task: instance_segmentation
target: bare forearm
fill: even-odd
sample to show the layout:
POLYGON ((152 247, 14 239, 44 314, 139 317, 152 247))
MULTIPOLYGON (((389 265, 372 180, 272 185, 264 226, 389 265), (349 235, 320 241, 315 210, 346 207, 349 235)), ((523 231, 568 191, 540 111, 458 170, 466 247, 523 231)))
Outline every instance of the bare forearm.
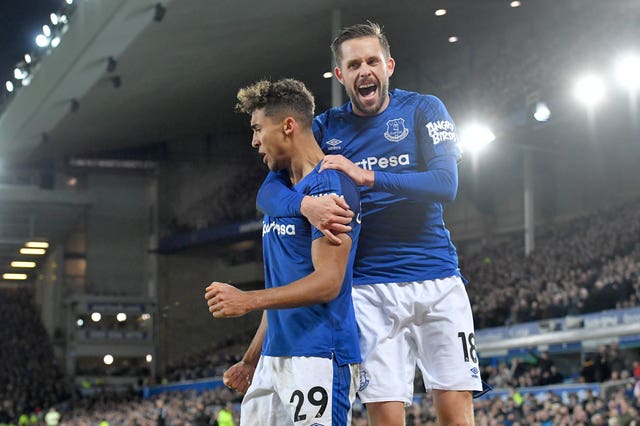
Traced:
POLYGON ((340 234, 336 237, 341 240, 341 244, 337 246, 332 244, 324 237, 315 240, 312 244, 312 256, 314 268, 314 272, 285 286, 253 291, 249 293, 253 310, 262 309, 276 309, 296 307, 329 302, 335 298, 341 290, 352 243, 350 237, 345 234, 340 234))
POLYGON ((343 276, 337 272, 329 273, 320 273, 316 271, 309 275, 288 285, 280 287, 260 290, 250 292, 256 310, 261 309, 279 309, 296 307, 329 302, 337 296, 341 285, 343 276))
POLYGON ((266 312, 263 312, 261 322, 250 344, 242 358, 242 361, 254 367, 257 365, 261 352, 268 324, 267 319, 266 312))

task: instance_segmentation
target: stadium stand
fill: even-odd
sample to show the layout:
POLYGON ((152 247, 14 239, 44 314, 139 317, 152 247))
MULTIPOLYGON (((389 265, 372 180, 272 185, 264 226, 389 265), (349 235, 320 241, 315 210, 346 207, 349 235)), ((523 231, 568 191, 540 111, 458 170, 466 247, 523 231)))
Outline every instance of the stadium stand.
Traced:
POLYGON ((56 361, 50 340, 42 324, 39 312, 33 301, 32 292, 22 288, 8 288, 0 290, 0 354, 0 424, 17 420, 21 414, 41 412, 43 408, 69 397, 70 390, 56 361))
MULTIPOLYGON (((470 282, 469 291, 478 330, 507 330, 555 319, 575 318, 612 309, 637 309, 640 296, 640 200, 635 200, 537 230, 536 250, 525 258, 522 237, 515 236, 499 243, 491 243, 472 253, 460 249, 461 269, 470 282)), ((232 401, 238 422, 240 395, 221 386, 219 375, 239 358, 251 335, 244 334, 218 341, 171 364, 156 381, 161 384, 142 389, 138 386, 122 390, 94 387, 90 392, 76 393, 65 380, 31 293, 25 289, 1 288, 0 299, 0 425, 30 423, 43 424, 45 414, 52 405, 62 414, 62 425, 156 425, 212 424, 219 409, 232 401)), ((640 338, 619 339, 614 334, 596 346, 572 346, 558 352, 542 346, 528 345, 482 359, 484 377, 497 389, 475 404, 477 425, 640 425, 640 338)), ((539 31, 547 22, 535 23, 541 28, 523 26, 499 35, 492 54, 479 53, 457 62, 451 75, 435 60, 433 70, 417 68, 438 82, 428 89, 446 100, 453 112, 466 111, 466 106, 481 106, 489 116, 508 117, 526 107, 527 97, 536 91, 560 93, 555 85, 579 63, 595 61, 612 48, 611 39, 637 39, 637 20, 625 19, 637 2, 602 13, 609 5, 582 7, 575 1, 566 3, 577 14, 571 22, 565 22, 554 31, 539 31), (563 49, 564 40, 571 40, 572 49, 563 49)), ((258 218, 254 205, 256 186, 265 170, 253 162, 218 170, 188 164, 171 172, 185 175, 185 186, 175 185, 180 192, 189 186, 192 192, 181 192, 165 224, 165 238, 197 234, 217 227, 258 218)), ((407 426, 435 425, 435 412, 430 394, 422 394, 423 385, 417 377, 415 404, 407 409, 407 426)), ((252 251, 226 254, 238 263, 261 259, 259 246, 252 251)), ((364 408, 356 404, 353 425, 367 425, 364 408)), ((0 113, 5 105, 0 98, 0 113)))
MULTIPOLYGON (((519 238, 484 248, 480 252, 462 257, 463 272, 472 279, 469 289, 479 329, 616 309, 636 307, 640 286, 640 200, 632 201, 540 230, 537 250, 528 257, 521 254, 519 238)), ((228 402, 240 403, 241 395, 225 390, 218 379, 226 368, 236 362, 250 338, 250 333, 214 342, 208 347, 170 365, 160 381, 165 384, 182 383, 186 389, 202 387, 203 377, 213 381, 215 389, 163 391, 144 399, 138 389, 123 394, 105 391, 83 399, 70 393, 55 362, 49 341, 29 292, 25 290, 5 289, 0 300, 0 315, 3 322, 0 377, 1 423, 15 421, 23 413, 42 413, 48 406, 56 404, 63 416, 63 424, 94 424, 103 418, 111 424, 145 424, 156 421, 161 403, 172 424, 191 424, 201 411, 210 418, 228 402)), ((487 399, 476 402, 477 424, 600 424, 633 424, 631 419, 638 421, 640 354, 636 346, 628 345, 622 348, 615 341, 583 356, 575 355, 569 364, 535 348, 522 348, 520 355, 485 359, 484 378, 499 390, 487 399), (600 384, 592 389, 586 384, 600 384), (574 386, 565 391, 562 386, 574 386)), ((416 393, 416 404, 407 411, 407 425, 433 425, 435 416, 430 396, 416 393)), ((364 425, 366 416, 362 407, 357 405, 355 425, 364 425)), ((421 393, 422 385, 418 377, 415 390, 421 393)))

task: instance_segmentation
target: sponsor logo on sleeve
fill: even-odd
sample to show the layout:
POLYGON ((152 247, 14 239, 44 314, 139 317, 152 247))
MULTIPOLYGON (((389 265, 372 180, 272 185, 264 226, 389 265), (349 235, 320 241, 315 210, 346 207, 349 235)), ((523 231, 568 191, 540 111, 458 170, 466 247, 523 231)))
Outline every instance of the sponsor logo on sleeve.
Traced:
POLYGON ((409 129, 405 125, 405 120, 402 118, 398 118, 387 121, 387 129, 384 135, 386 139, 392 142, 398 142, 404 139, 409 134, 409 129))
POLYGON ((434 145, 438 144, 445 141, 456 141, 455 129, 454 124, 450 121, 442 120, 427 123, 426 127, 431 138, 432 138, 434 145))

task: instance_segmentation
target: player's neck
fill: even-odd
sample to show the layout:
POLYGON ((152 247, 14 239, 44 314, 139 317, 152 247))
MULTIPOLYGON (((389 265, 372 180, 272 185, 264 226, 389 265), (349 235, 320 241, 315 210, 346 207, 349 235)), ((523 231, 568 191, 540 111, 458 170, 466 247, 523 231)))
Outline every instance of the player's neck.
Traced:
POLYGON ((305 135, 295 142, 294 154, 292 155, 289 170, 289 175, 293 185, 298 183, 308 174, 313 171, 313 170, 323 158, 324 154, 315 140, 311 132, 309 135, 305 135))

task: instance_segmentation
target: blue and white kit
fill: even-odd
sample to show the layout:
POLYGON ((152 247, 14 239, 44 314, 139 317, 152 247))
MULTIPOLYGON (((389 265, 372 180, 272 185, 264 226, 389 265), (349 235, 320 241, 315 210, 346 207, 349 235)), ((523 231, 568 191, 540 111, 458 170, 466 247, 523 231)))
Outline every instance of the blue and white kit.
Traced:
MULTIPOLYGON (((443 103, 437 97, 396 89, 391 91, 389 106, 378 115, 362 117, 353 113, 350 102, 319 115, 314 121, 314 135, 325 153, 343 155, 362 168, 374 171, 374 187, 360 187, 362 207, 362 227, 354 269, 354 301, 359 327, 374 334, 362 333, 361 344, 363 358, 362 369, 367 374, 366 387, 359 392, 363 402, 400 400, 410 403, 413 384, 401 383, 390 386, 388 380, 399 363, 412 363, 407 367, 412 371, 416 364, 422 370, 427 388, 480 391, 482 387, 475 349, 475 339, 471 309, 458 265, 458 257, 443 219, 444 204, 455 199, 458 184, 457 163, 461 155, 454 124, 443 103), (394 327, 372 328, 363 323, 382 311, 381 306, 392 303, 387 292, 392 290, 397 304, 416 303, 426 307, 420 315, 407 308, 407 317, 398 317, 394 327), (406 286, 413 287, 417 283, 441 287, 435 300, 422 293, 423 300, 410 300, 406 286), (376 354, 381 341, 394 342, 398 349, 384 355, 376 354), (367 286, 387 285, 390 289, 373 291, 364 298, 358 293, 368 293, 367 286), (455 314, 429 317, 431 311, 448 312, 450 304, 455 314), (434 336, 430 331, 435 328, 447 331, 434 336), (410 339, 403 338, 403 330, 409 330, 410 339), (388 334, 399 330, 399 335, 388 334)), ((279 176, 270 173, 258 194, 259 209, 271 214, 298 215, 303 195, 287 190, 279 176)))
MULTIPOLYGON (((294 425, 319 424, 350 425, 351 405, 354 400, 358 377, 358 364, 361 360, 357 327, 351 295, 352 285, 352 271, 360 228, 360 224, 354 218, 348 235, 353 240, 343 284, 338 296, 330 302, 294 308, 267 310, 268 325, 260 359, 254 378, 242 404, 242 423, 254 425, 294 425)), ((313 240, 324 236, 302 216, 293 217, 265 215, 263 221, 263 253, 265 269, 265 287, 270 288, 284 286, 314 272, 311 249, 313 240)), ((359 212, 359 193, 353 181, 341 172, 318 173, 319 165, 293 187, 293 191, 312 196, 335 194, 342 197, 359 212)))

